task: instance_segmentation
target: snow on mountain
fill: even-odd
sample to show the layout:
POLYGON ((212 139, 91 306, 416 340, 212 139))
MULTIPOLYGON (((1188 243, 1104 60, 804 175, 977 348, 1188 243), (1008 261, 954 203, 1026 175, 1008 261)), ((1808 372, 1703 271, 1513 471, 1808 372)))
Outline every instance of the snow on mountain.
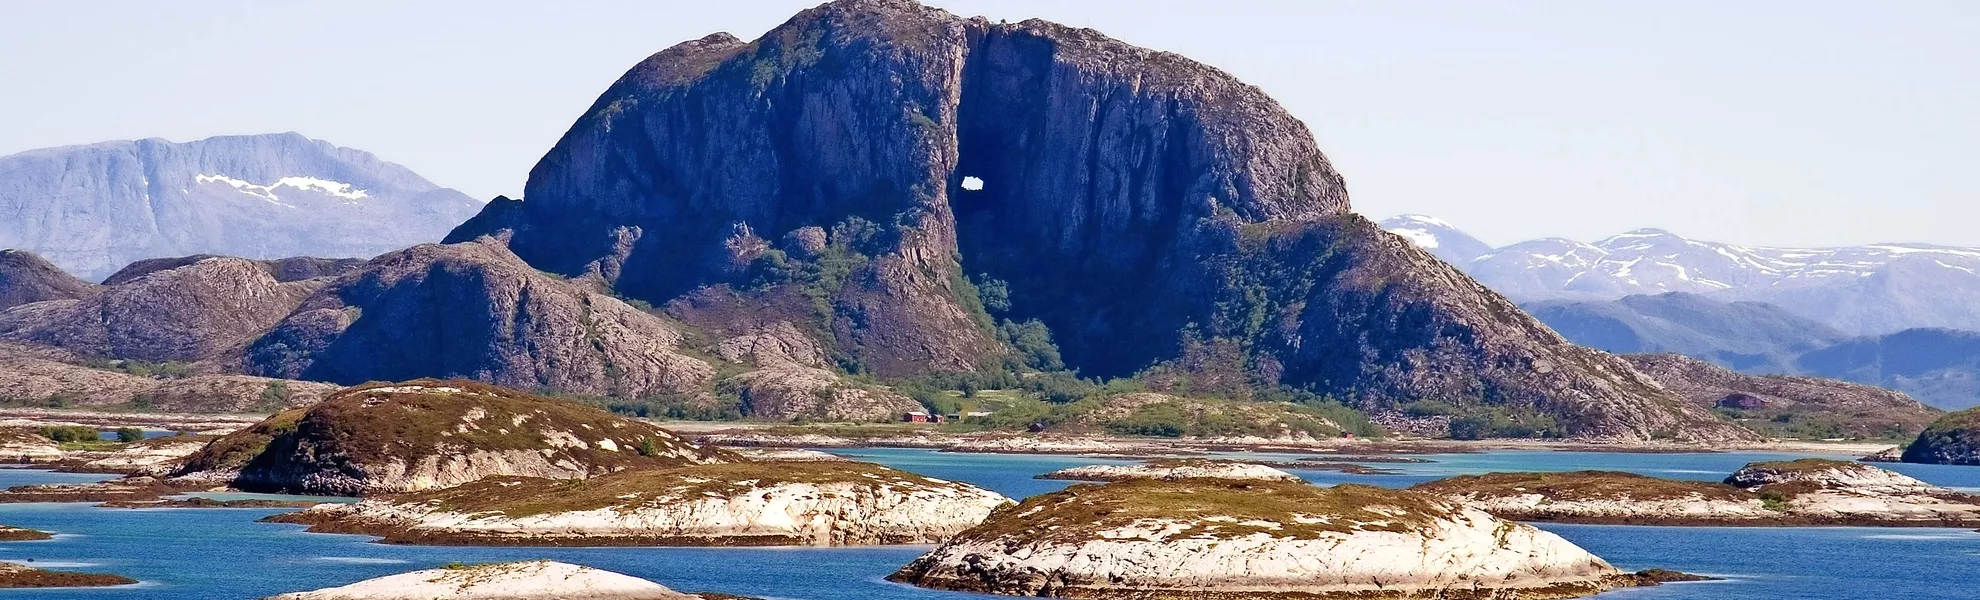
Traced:
POLYGON ((1426 215, 1406 214, 1383 220, 1379 223, 1383 229, 1409 239, 1413 244, 1425 249, 1446 262, 1460 266, 1471 259, 1491 250, 1490 246, 1466 234, 1448 222, 1426 215))
POLYGON ((477 213, 484 203, 426 180, 409 170, 366 153, 289 133, 217 137, 183 143, 150 139, 33 150, 0 158, 0 247, 32 251, 80 278, 97 280, 139 259, 217 253, 261 260, 293 256, 366 257, 424 242, 439 241, 451 228, 477 213))
POLYGON ((1695 293, 1725 300, 1750 300, 1770 303, 1852 334, 1874 335, 1918 327, 1937 327, 1980 330, 1980 249, 1902 243, 1826 248, 1797 248, 1750 246, 1694 240, 1661 229, 1640 229, 1590 243, 1554 238, 1534 240, 1476 253, 1453 252, 1452 240, 1476 240, 1438 219, 1410 215, 1383 222, 1383 226, 1436 253, 1499 292, 1524 301, 1547 299, 1608 300, 1636 294, 1695 293))

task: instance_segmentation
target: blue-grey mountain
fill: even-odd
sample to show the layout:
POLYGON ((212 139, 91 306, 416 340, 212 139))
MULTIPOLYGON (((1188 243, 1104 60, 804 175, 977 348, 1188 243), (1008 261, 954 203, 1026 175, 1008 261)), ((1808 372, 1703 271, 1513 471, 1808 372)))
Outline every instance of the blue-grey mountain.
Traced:
POLYGON ((0 247, 32 251, 75 276, 95 282, 140 259, 210 253, 263 260, 295 256, 366 257, 437 239, 481 208, 482 203, 367 153, 288 133, 217 137, 185 143, 148 139, 33 150, 0 158, 0 247))

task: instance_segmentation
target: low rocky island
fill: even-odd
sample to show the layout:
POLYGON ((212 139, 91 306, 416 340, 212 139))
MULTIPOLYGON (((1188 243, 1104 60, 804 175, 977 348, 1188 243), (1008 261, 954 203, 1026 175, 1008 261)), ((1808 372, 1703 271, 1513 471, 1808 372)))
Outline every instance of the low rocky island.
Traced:
POLYGON ((235 487, 246 491, 336 495, 358 495, 442 488, 496 476, 574 479, 633 469, 662 468, 729 461, 735 458, 720 450, 696 446, 663 429, 586 406, 468 381, 419 380, 405 383, 358 386, 339 391, 317 405, 279 413, 251 427, 220 438, 187 459, 173 475, 174 480, 235 487))
POLYGON ((136 584, 137 580, 117 575, 109 574, 84 573, 36 568, 11 562, 0 562, 0 589, 17 588, 47 588, 98 587, 136 584))
POLYGON ((644 579, 579 565, 540 560, 533 561, 469 565, 454 565, 381 577, 338 587, 273 596, 263 600, 531 600, 564 598, 594 600, 696 600, 701 597, 681 593, 644 579))
POLYGON ((937 542, 978 524, 1010 499, 980 488, 858 462, 789 462, 697 465, 672 469, 631 471, 572 481, 519 477, 496 477, 465 485, 346 504, 323 504, 302 512, 270 517, 271 521, 308 524, 314 532, 374 534, 389 543, 460 545, 687 545, 691 546, 924 544, 937 542))
POLYGON ((1686 526, 1791 526, 1826 525, 1921 527, 1980 527, 1980 496, 1960 493, 1870 465, 1821 459, 1751 463, 1720 482, 1670 480, 1622 472, 1588 471, 1562 473, 1495 473, 1451 478, 1420 484, 1412 489, 1465 502, 1500 517, 1514 520, 1608 524, 1686 526))
POLYGON ((4 525, 0 525, 0 541, 27 541, 51 539, 52 535, 46 532, 36 530, 4 525))
POLYGON ((1190 479, 1133 479, 1107 484, 1082 484, 1032 498, 953 538, 895 573, 889 580, 938 589, 1036 597, 1273 599, 1475 598, 1516 599, 1568 598, 1682 578, 1669 572, 1628 574, 1556 535, 1496 517, 1454 501, 1422 493, 1356 485, 1322 488, 1295 481, 1198 478, 1190 479))
POLYGON ((1141 479, 1178 480, 1203 478, 1248 481, 1302 482, 1303 478, 1268 466, 1235 461, 1200 459, 1166 459, 1131 465, 1091 465, 1069 468, 1038 475, 1037 479, 1107 482, 1141 479))

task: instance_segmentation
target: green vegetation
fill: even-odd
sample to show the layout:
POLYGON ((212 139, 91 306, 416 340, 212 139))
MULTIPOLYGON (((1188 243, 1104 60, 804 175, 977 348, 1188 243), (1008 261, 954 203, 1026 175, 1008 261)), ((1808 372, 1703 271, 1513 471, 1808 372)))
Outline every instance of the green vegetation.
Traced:
POLYGON ((1812 440, 1847 439, 1860 440, 1864 439, 1897 441, 1909 439, 1911 435, 1904 424, 1893 421, 1883 421, 1830 413, 1759 410, 1752 411, 1729 408, 1717 408, 1716 413, 1762 435, 1773 438, 1812 440))
POLYGON ((285 381, 273 380, 268 383, 259 395, 254 408, 267 411, 279 410, 288 406, 292 394, 285 381))
POLYGON ((89 442, 89 443, 102 442, 100 431, 92 427, 80 426, 44 426, 39 429, 39 434, 55 442, 64 443, 89 442))
POLYGON ((1459 408, 1459 412, 1450 420, 1450 438, 1460 440, 1474 440, 1492 438, 1557 438, 1565 436, 1566 430, 1553 416, 1526 409, 1509 408, 1504 406, 1474 406, 1459 408))
POLYGON ((1708 500, 1746 501, 1751 498, 1736 487, 1716 482, 1671 480, 1624 472, 1604 471, 1578 471, 1553 473, 1520 472, 1457 476, 1418 484, 1409 489, 1441 495, 1474 494, 1483 498, 1516 496, 1531 493, 1556 501, 1602 500, 1626 497, 1641 501, 1684 499, 1695 497, 1708 500))
POLYGON ((1958 464, 1980 464, 1980 407, 1947 413, 1927 426, 1905 450, 1903 459, 1907 462, 1958 464))
POLYGON ((118 441, 124 443, 132 443, 142 441, 146 438, 143 430, 135 427, 125 427, 123 428, 118 428, 115 432, 118 441))

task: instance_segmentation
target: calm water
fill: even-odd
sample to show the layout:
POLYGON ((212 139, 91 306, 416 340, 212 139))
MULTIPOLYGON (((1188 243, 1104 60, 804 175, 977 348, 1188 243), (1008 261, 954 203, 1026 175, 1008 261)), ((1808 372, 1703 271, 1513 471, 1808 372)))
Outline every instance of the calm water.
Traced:
MULTIPOLYGON (((362 536, 303 534, 297 526, 253 523, 276 510, 250 509, 103 510, 82 504, 0 504, 0 522, 59 533, 55 540, 0 544, 0 560, 33 561, 39 566, 119 573, 145 582, 126 588, 75 590, 0 590, 0 598, 177 599, 243 599, 334 585, 456 561, 471 562, 547 558, 590 565, 659 581, 677 589, 811 600, 986 598, 982 596, 928 591, 886 583, 881 578, 924 551, 926 547, 721 549, 615 548, 608 549, 408 547, 371 544, 362 536)), ((1953 598, 1980 598, 1980 533, 1951 529, 1773 528, 1683 528, 1547 525, 1549 529, 1627 569, 1662 567, 1729 577, 1729 581, 1619 591, 1600 596, 1611 600, 1953 598)), ((1431 456, 1435 463, 1392 465, 1400 475, 1354 476, 1322 471, 1297 471, 1318 483, 1352 481, 1396 487, 1448 475, 1503 470, 1622 470, 1668 477, 1716 479, 1749 461, 1792 457, 1750 453, 1655 455, 1543 452, 1497 452, 1484 454, 1431 456)), ((840 453, 933 476, 969 482, 1017 497, 1058 489, 1067 483, 1033 480, 1032 475, 1064 467, 1110 461, 1074 457, 946 454, 917 450, 862 449, 840 453)), ((1893 465, 1897 470, 1942 485, 1980 490, 1980 468, 1893 465)), ((94 481, 103 477, 0 469, 0 487, 38 482, 94 481)), ((1258 455, 1291 460, 1297 455, 1258 455)))

